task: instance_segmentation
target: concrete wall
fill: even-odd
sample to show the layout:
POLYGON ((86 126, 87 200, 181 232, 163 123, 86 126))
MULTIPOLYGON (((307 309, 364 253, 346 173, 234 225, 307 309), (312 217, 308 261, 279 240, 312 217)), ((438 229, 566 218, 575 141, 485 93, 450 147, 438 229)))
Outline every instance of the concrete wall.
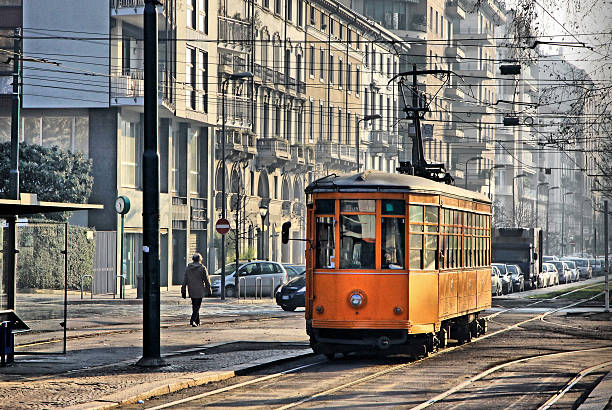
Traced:
POLYGON ((49 63, 24 60, 23 108, 52 108, 105 107, 109 105, 109 19, 109 5, 108 1, 91 0, 67 1, 63 0, 27 0, 23 7, 23 19, 24 31, 23 52, 26 57, 46 59, 49 63), (59 40, 60 36, 72 38, 59 40))

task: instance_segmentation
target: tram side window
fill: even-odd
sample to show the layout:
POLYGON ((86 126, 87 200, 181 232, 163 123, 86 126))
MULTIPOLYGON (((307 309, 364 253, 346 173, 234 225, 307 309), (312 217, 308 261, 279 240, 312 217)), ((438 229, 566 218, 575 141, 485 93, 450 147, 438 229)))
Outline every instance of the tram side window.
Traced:
POLYGON ((432 270, 437 268, 438 243, 438 229, 439 215, 438 217, 439 207, 427 206, 411 205, 410 208, 410 262, 409 266, 413 269, 430 269, 432 270))
POLYGON ((346 215, 340 215, 340 268, 345 269, 374 269, 376 256, 375 248, 376 244, 376 215, 354 215, 356 214, 346 215))
POLYGON ((334 217, 316 217, 316 268, 331 269, 335 268, 334 252, 335 246, 334 223, 334 217))

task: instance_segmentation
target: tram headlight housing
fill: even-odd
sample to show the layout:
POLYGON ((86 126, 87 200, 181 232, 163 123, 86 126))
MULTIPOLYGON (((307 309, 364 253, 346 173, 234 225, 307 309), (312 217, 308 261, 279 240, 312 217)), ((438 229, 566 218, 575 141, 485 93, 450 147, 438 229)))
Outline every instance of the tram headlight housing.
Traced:
POLYGON ((350 302, 351 306, 355 307, 359 307, 362 305, 363 301, 363 297, 359 294, 352 294, 350 298, 350 302))
POLYGON ((349 293, 348 298, 348 303, 352 308, 357 309, 361 308, 365 305, 367 300, 366 296, 364 292, 360 290, 354 290, 349 293))

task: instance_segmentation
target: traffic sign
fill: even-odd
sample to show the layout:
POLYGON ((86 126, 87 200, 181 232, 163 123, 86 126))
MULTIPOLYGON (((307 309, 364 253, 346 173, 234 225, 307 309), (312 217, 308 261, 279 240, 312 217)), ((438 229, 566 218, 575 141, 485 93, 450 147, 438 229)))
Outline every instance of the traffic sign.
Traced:
POLYGON ((230 223, 227 219, 221 218, 216 222, 215 227, 216 231, 220 234, 223 235, 228 233, 230 229, 230 223))

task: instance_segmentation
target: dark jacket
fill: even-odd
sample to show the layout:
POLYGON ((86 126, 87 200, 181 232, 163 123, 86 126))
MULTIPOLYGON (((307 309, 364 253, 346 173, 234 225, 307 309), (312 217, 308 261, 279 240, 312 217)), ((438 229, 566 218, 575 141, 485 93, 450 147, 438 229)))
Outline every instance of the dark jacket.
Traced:
POLYGON ((190 298, 202 298, 206 295, 211 295, 212 291, 210 279, 206 267, 198 262, 191 262, 186 268, 183 282, 181 290, 182 294, 185 294, 185 290, 187 287, 190 298))

